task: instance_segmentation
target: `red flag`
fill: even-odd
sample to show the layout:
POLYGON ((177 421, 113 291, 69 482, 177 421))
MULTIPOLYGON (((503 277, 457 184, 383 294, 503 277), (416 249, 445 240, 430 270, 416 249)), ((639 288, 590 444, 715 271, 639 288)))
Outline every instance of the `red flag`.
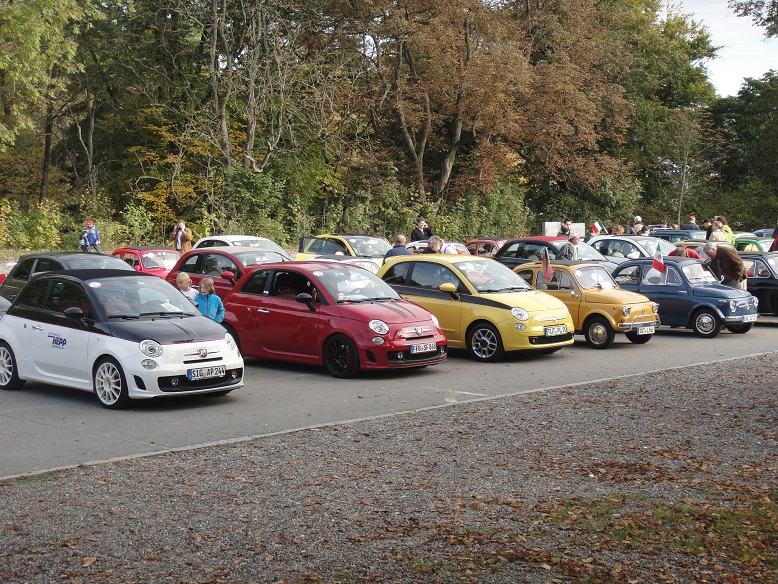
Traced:
POLYGON ((547 248, 544 253, 542 258, 543 274, 544 279, 547 283, 551 278, 551 270, 550 261, 547 248))
POLYGON ((653 257, 652 268, 664 274, 666 271, 666 269, 660 247, 657 245, 656 251, 653 257))

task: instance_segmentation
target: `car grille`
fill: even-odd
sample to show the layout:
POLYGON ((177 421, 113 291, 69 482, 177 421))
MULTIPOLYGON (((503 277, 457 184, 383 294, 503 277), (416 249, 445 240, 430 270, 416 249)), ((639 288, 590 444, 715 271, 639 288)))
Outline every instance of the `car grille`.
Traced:
POLYGON ((224 376, 199 380, 189 380, 186 375, 168 376, 158 378, 158 386, 160 391, 168 393, 179 393, 204 389, 208 389, 231 386, 241 382, 243 375, 243 368, 227 369, 224 376), (174 385, 173 379, 177 380, 174 385))
POLYGON ((539 336, 529 337, 529 342, 533 345, 543 345, 554 344, 570 340, 574 338, 574 333, 570 332, 563 335, 557 335, 548 337, 544 336, 539 336))
POLYGON ((412 354, 408 351, 392 351, 387 353, 387 359, 389 363, 399 365, 412 363, 417 364, 427 362, 437 361, 447 354, 447 345, 442 345, 437 348, 437 351, 424 353, 412 354))
POLYGON ((406 327, 400 331, 400 336, 407 339, 411 338, 415 339, 429 337, 434 335, 433 327, 406 327))

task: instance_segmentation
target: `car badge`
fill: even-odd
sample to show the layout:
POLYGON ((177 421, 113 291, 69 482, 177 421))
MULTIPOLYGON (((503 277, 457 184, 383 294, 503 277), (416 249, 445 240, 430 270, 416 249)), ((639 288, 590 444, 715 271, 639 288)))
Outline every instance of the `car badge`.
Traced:
POLYGON ((203 358, 207 357, 208 353, 207 349, 203 348, 202 348, 198 350, 198 353, 201 358, 203 358))
POLYGON ((421 336, 423 333, 423 328, 421 327, 417 327, 416 326, 415 331, 417 335, 417 336, 421 336))

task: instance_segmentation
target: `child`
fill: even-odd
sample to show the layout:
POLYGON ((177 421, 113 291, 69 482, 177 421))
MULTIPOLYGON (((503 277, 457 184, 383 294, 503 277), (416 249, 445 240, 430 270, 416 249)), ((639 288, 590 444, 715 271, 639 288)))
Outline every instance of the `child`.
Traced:
POLYGON ((212 278, 205 278, 200 283, 200 293, 194 298, 200 312, 204 315, 218 323, 221 323, 224 317, 225 310, 222 301, 215 293, 214 283, 212 278))
POLYGON ((191 284, 191 279, 189 275, 185 272, 180 272, 176 278, 176 284, 180 292, 194 303, 197 296, 198 292, 191 284))

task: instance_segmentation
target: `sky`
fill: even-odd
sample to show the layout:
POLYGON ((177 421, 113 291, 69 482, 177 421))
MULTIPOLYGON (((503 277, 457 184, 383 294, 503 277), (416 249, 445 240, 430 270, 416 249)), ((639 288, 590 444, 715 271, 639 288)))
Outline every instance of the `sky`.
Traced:
POLYGON ((710 79, 721 97, 736 95, 745 77, 760 78, 771 69, 778 70, 778 39, 765 40, 764 29, 752 25, 750 18, 737 17, 729 11, 726 0, 676 0, 671 3, 678 6, 683 13, 692 13, 695 21, 706 26, 711 37, 714 46, 720 46, 717 58, 706 63, 710 79))

